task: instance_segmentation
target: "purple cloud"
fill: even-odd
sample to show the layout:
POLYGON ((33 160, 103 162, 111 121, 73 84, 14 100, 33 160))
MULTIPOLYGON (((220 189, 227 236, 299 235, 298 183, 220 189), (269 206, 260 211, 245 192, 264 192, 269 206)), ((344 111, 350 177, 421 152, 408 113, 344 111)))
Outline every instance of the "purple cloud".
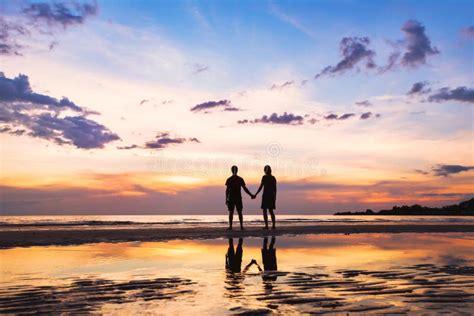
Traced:
POLYGON ((465 28, 461 30, 461 34, 465 37, 469 39, 474 39, 474 25, 465 28))
POLYGON ((356 105, 362 107, 368 107, 372 106, 372 103, 367 100, 362 101, 356 102, 355 103, 356 105))
POLYGON ((335 114, 332 113, 325 116, 324 115, 324 119, 329 120, 346 120, 354 116, 356 115, 353 113, 346 113, 340 116, 339 116, 336 114, 335 114))
POLYGON ((230 100, 222 100, 218 101, 209 101, 199 104, 196 105, 190 109, 191 112, 195 112, 195 113, 204 111, 206 113, 213 109, 220 108, 225 111, 240 111, 240 109, 236 107, 233 106, 230 100))
MULTIPOLYGON (((99 9, 97 1, 86 3, 70 0, 69 1, 37 2, 33 2, 27 1, 20 13, 24 18, 20 18, 10 19, 6 17, 0 17, 0 55, 22 55, 22 51, 25 47, 17 42, 18 40, 33 35, 52 35, 59 29, 63 30, 73 25, 83 24, 90 17, 98 14, 99 9)), ((53 40, 48 46, 50 51, 59 43, 53 40)), ((23 3, 17 0, 18 4, 23 3)))
POLYGON ((441 164, 434 167, 432 168, 434 175, 438 176, 442 176, 446 177, 452 174, 453 174, 470 171, 470 170, 474 170, 474 166, 451 165, 447 165, 441 164))
POLYGON ((83 112, 84 110, 69 100, 68 98, 64 97, 60 100, 43 94, 39 94, 32 91, 28 76, 21 74, 12 79, 5 77, 4 73, 0 71, 0 102, 6 102, 25 103, 35 107, 46 107, 52 110, 59 111, 65 109, 69 109, 78 112, 83 112))
POLYGON ((91 3, 79 3, 75 1, 69 1, 67 2, 63 2, 45 3, 47 2, 31 3, 21 11, 33 21, 38 23, 45 24, 49 26, 56 26, 60 25, 64 28, 78 24, 83 24, 86 19, 90 16, 94 16, 99 12, 97 2, 91 3))
POLYGON ((198 139, 194 137, 190 138, 185 138, 181 137, 173 136, 168 132, 161 132, 156 135, 155 139, 147 142, 142 146, 139 146, 135 144, 126 146, 120 146, 116 149, 127 150, 140 148, 143 149, 162 149, 167 147, 171 145, 181 144, 190 142, 201 143, 198 139))
POLYGON ((329 120, 336 120, 338 119, 338 115, 336 114, 330 114, 326 116, 324 116, 324 119, 329 120))
POLYGON ((458 101, 468 103, 474 103, 474 89, 465 87, 466 86, 462 86, 452 89, 445 87, 440 89, 435 93, 429 96, 428 99, 429 102, 458 101))
POLYGON ((373 60, 376 52, 368 48, 370 44, 370 39, 367 37, 344 37, 340 43, 340 51, 343 58, 341 61, 334 66, 326 66, 319 74, 315 75, 314 80, 324 75, 335 75, 340 74, 357 67, 362 64, 362 67, 369 69, 375 68, 376 66, 373 60))
POLYGON ((29 35, 29 32, 27 28, 13 21, 8 21, 0 15, 0 55, 21 55, 21 50, 23 46, 17 43, 17 38, 23 36, 29 35))
POLYGON ((282 90, 284 88, 295 84, 295 81, 293 80, 289 81, 287 81, 282 84, 278 85, 277 84, 273 84, 270 88, 270 90, 282 90))
POLYGON ((406 51, 403 55, 401 61, 401 65, 409 67, 415 67, 421 64, 426 64, 426 58, 431 55, 439 54, 439 50, 435 47, 432 47, 430 40, 425 33, 425 28, 422 24, 415 20, 409 20, 402 26, 401 30, 405 35, 406 51))
POLYGON ((6 77, 0 72, 0 124, 1 132, 19 136, 25 134, 29 136, 48 140, 60 145, 68 144, 84 149, 102 148, 108 143, 121 138, 104 126, 86 117, 88 115, 98 113, 86 110, 65 97, 59 100, 47 95, 36 93, 31 89, 28 76, 20 75, 12 79, 6 77), (72 111, 80 114, 75 116, 61 116, 66 111, 72 111))
POLYGON ((162 132, 164 133, 159 133, 155 138, 154 140, 145 143, 144 148, 153 149, 161 149, 173 144, 180 144, 188 142, 201 142, 196 138, 191 138, 173 137, 167 132, 162 132))
POLYGON ((353 113, 347 113, 342 115, 337 119, 340 120, 345 120, 350 118, 356 115, 353 113))
POLYGON ((281 116, 276 113, 271 114, 270 116, 264 115, 260 118, 257 118, 253 120, 240 120, 236 123, 240 124, 244 124, 249 123, 254 124, 258 123, 269 124, 278 124, 295 125, 299 125, 303 124, 303 117, 299 115, 295 115, 295 114, 284 112, 281 116))
POLYGON ((194 63, 192 66, 193 70, 193 74, 198 74, 205 71, 209 70, 210 68, 209 66, 197 63, 194 63))
POLYGON ((417 82, 413 84, 410 90, 411 91, 408 91, 407 95, 416 95, 428 93, 432 90, 431 89, 426 87, 430 84, 429 83, 428 81, 423 81, 421 82, 417 82))

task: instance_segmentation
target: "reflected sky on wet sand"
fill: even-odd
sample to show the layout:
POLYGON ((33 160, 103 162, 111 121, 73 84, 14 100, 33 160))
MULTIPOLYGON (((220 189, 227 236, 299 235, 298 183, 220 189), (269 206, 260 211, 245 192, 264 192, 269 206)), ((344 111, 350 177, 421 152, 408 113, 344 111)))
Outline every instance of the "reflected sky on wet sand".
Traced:
POLYGON ((216 314, 258 312, 263 314, 268 313, 314 312, 321 313, 366 313, 371 311, 387 313, 428 312, 466 312, 474 308, 474 233, 453 234, 370 234, 348 235, 311 235, 290 237, 205 240, 195 241, 176 240, 167 242, 105 243, 74 246, 61 246, 18 248, 0 250, 3 287, 0 293, 0 312, 88 312, 125 313, 146 309, 151 312, 183 314, 191 312, 216 314))

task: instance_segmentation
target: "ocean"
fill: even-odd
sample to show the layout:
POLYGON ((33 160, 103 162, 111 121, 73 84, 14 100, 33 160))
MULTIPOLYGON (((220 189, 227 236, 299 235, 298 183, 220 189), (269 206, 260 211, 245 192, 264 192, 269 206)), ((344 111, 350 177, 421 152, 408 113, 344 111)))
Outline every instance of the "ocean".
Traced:
MULTIPOLYGON (((128 227, 146 226, 147 227, 205 227, 213 226, 220 227, 226 225, 228 221, 228 215, 102 215, 84 215, 54 216, 0 216, 0 230, 6 230, 14 228, 23 227, 43 229, 68 226, 95 227, 128 227)), ((326 225, 336 224, 379 223, 396 223, 439 224, 443 223, 470 224, 474 223, 474 217, 438 216, 345 216, 323 215, 281 215, 277 214, 277 225, 292 225, 296 224, 303 225, 312 225, 320 223, 326 225)), ((245 226, 262 225, 264 218, 260 215, 244 215, 245 226)), ((234 222, 238 222, 238 218, 234 214, 234 222)))

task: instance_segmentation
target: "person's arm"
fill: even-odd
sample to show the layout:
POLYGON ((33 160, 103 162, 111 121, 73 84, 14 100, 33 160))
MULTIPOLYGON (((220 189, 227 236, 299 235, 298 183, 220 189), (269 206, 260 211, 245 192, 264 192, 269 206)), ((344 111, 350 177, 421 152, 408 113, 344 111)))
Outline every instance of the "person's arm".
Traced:
POLYGON ((242 178, 242 182, 241 185, 244 191, 251 197, 253 197, 252 193, 250 192, 246 186, 246 185, 243 179, 242 178))
POLYGON ((275 177, 274 195, 276 201, 277 191, 277 182, 275 177))
POLYGON ((243 188, 243 190, 251 197, 253 197, 252 193, 251 193, 245 185, 244 183, 243 188))
POLYGON ((228 204, 230 191, 229 186, 227 181, 226 182, 225 200, 225 204, 227 205, 228 204))
POLYGON ((243 273, 246 273, 249 268, 254 264, 256 263, 254 259, 252 259, 250 263, 245 266, 243 270, 243 273))
POLYGON ((262 178, 260 186, 255 194, 255 196, 257 196, 264 186, 263 177, 262 178))

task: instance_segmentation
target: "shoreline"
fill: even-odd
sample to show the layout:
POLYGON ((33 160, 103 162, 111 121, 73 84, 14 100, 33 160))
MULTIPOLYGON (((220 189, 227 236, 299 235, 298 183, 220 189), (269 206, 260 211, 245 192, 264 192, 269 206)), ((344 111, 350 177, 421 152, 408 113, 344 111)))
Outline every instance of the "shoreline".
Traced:
POLYGON ((76 245, 88 243, 100 243, 104 242, 111 243, 139 241, 163 241, 179 239, 208 239, 250 237, 313 234, 349 234, 372 233, 439 233, 462 232, 474 232, 474 224, 399 224, 395 223, 387 224, 365 224, 295 225, 277 226, 277 230, 264 230, 260 227, 251 226, 242 231, 236 228, 232 231, 228 231, 225 226, 219 227, 152 228, 146 227, 137 227, 108 229, 104 228, 80 229, 73 227, 58 228, 53 230, 33 230, 21 229, 0 231, 0 249, 19 247, 76 245))

